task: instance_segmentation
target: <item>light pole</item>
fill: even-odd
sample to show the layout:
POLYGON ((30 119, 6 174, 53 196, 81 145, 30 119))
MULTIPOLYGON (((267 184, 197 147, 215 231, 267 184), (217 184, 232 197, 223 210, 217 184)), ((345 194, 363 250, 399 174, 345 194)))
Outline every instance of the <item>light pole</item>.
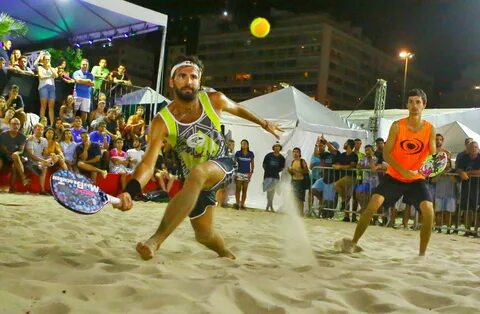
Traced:
POLYGON ((406 60, 405 61, 404 74, 403 87, 402 106, 406 106, 405 99, 406 91, 406 87, 408 68, 408 63, 409 59, 413 58, 414 54, 408 51, 402 51, 399 53, 399 57, 406 60))

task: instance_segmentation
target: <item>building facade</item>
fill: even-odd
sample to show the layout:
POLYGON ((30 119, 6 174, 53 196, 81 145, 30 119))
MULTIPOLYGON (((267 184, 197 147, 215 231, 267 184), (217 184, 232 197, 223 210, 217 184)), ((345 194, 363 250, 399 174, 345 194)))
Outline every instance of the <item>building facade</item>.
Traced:
MULTIPOLYGON (((361 29, 351 26, 347 23, 338 23, 328 16, 320 15, 301 15, 281 16, 271 19, 271 32, 266 38, 260 39, 254 37, 245 29, 232 29, 231 25, 214 17, 208 16, 201 19, 197 53, 207 67, 203 83, 223 92, 236 101, 241 101, 273 91, 287 85, 293 85, 306 94, 333 109, 353 109, 375 84, 379 77, 388 81, 387 98, 387 108, 397 108, 402 106, 401 101, 403 86, 404 62, 395 56, 391 56, 372 46, 369 40, 362 36, 361 29)), ((423 88, 428 94, 433 88, 433 78, 421 73, 410 63, 407 88, 414 87, 423 88)), ((374 97, 373 93, 360 108, 372 109, 374 97)))

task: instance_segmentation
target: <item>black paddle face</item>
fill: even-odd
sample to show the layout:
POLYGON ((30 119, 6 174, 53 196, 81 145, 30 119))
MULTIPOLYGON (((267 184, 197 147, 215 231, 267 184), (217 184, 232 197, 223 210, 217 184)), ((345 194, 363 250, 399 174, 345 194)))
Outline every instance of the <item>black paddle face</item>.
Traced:
POLYGON ((93 214, 99 211, 106 204, 107 200, 105 193, 101 191, 99 187, 92 183, 92 181, 80 174, 65 170, 60 170, 53 174, 50 179, 52 193, 55 199, 63 206, 68 209, 81 214, 93 214))

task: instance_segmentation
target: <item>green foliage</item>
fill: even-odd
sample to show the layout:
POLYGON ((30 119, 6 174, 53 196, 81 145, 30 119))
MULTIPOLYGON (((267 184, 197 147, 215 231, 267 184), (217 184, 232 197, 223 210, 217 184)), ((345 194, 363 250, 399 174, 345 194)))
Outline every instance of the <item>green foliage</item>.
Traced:
POLYGON ((0 12, 0 40, 6 39, 5 38, 8 34, 9 36, 10 37, 16 37, 26 35, 28 29, 24 22, 18 20, 13 18, 7 14, 2 12, 1 14, 0 12))
POLYGON ((51 65, 55 66, 59 65, 61 59, 66 60, 67 66, 68 71, 74 71, 79 69, 81 61, 83 57, 83 51, 78 48, 74 48, 68 47, 64 49, 52 49, 54 48, 47 49, 51 56, 51 65))

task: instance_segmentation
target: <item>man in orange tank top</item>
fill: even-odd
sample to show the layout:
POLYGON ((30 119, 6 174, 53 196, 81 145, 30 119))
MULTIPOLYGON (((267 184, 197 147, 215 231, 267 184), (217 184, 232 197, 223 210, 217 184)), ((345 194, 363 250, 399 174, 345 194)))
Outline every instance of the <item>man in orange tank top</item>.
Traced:
POLYGON ((340 243, 342 250, 351 252, 362 250, 356 245, 367 228, 373 216, 382 205, 388 207, 392 205, 402 196, 406 197, 412 201, 415 207, 420 210, 422 217, 422 227, 420 233, 420 240, 419 255, 424 256, 432 231, 434 214, 432 198, 426 184, 425 178, 417 171, 428 155, 436 153, 435 136, 436 132, 434 127, 428 121, 422 120, 421 115, 427 104, 426 94, 421 89, 413 89, 408 92, 408 104, 409 116, 394 122, 390 129, 388 138, 384 148, 383 155, 385 161, 388 165, 384 182, 377 187, 365 211, 362 215, 357 225, 353 239, 343 239, 340 243))

